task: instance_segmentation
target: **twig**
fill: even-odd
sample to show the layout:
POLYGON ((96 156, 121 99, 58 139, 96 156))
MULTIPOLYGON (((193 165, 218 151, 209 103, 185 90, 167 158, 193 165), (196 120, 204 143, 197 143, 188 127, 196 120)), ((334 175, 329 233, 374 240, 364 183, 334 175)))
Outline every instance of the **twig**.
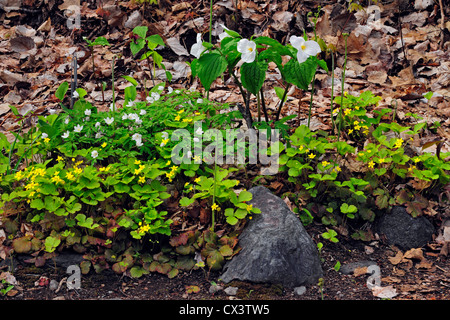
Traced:
POLYGON ((439 3, 441 15, 441 32, 440 47, 441 51, 443 49, 444 41, 444 30, 445 22, 444 24, 445 19, 444 8, 442 0, 439 0, 439 3))

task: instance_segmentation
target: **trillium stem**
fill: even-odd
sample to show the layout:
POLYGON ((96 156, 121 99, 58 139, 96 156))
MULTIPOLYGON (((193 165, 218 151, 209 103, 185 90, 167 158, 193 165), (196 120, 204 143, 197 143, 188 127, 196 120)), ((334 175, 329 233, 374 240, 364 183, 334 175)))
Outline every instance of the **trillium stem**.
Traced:
POLYGON ((310 121, 312 113, 313 96, 314 92, 315 78, 315 74, 314 74, 311 86, 311 92, 310 103, 308 117, 308 128, 310 128, 310 121))
POLYGON ((335 131, 334 114, 333 116, 334 106, 334 62, 334 53, 335 52, 331 51, 331 60, 332 64, 331 69, 332 69, 331 88, 331 115, 332 129, 332 133, 333 135, 335 131))
POLYGON ((266 107, 265 102, 264 96, 263 89, 260 90, 261 100, 261 104, 262 108, 265 118, 266 122, 269 122, 269 120, 266 107))
POLYGON ((281 110, 284 104, 285 98, 286 100, 287 92, 289 91, 290 85, 288 82, 286 85, 285 91, 284 91, 282 99, 281 99, 279 108, 278 108, 276 116, 275 121, 278 121, 281 113, 281 110))

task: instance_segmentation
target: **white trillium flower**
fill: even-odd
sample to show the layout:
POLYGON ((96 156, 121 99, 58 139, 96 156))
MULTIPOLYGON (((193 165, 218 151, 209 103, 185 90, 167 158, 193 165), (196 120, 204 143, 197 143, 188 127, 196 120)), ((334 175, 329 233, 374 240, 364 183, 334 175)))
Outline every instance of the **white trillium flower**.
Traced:
POLYGON ((80 131, 84 128, 83 127, 82 125, 76 125, 74 128, 74 132, 78 132, 76 133, 82 132, 80 131))
POLYGON ((43 139, 48 138, 48 134, 44 133, 43 132, 41 136, 42 138, 43 139))
POLYGON ((201 38, 201 34, 199 32, 197 35, 197 41, 191 48, 190 54, 196 57, 197 59, 200 58, 201 53, 206 50, 206 47, 203 46, 203 42, 201 38))
POLYGON ((69 136, 70 132, 68 131, 66 131, 66 132, 62 134, 62 138, 67 139, 69 136))
POLYGON ((251 63, 255 60, 256 54, 256 43, 247 39, 242 39, 238 42, 237 47, 237 51, 241 53, 241 59, 246 63, 251 63))
POLYGON ((319 53, 321 52, 320 45, 315 41, 311 40, 305 41, 303 37, 291 36, 289 40, 293 47, 297 49, 298 50, 297 57, 299 63, 303 63, 304 62, 311 56, 315 56, 319 53))
POLYGON ((91 109, 86 109, 84 112, 84 113, 86 116, 90 116, 91 114, 91 109))
POLYGON ((141 140, 137 140, 136 142, 136 146, 139 147, 143 146, 143 144, 141 140))
POLYGON ((79 93, 76 91, 74 91, 72 97, 75 99, 79 98, 79 93))
POLYGON ((91 152, 91 157, 95 159, 96 158, 98 157, 98 151, 94 150, 91 152))
POLYGON ((114 122, 114 118, 113 117, 109 118, 111 117, 108 117, 104 119, 107 125, 108 124, 109 125, 113 123, 114 122))
POLYGON ((220 34, 219 35, 219 39, 220 41, 224 39, 224 38, 231 37, 227 32, 224 31, 229 30, 231 29, 228 29, 225 25, 221 24, 219 25, 225 30, 220 34))

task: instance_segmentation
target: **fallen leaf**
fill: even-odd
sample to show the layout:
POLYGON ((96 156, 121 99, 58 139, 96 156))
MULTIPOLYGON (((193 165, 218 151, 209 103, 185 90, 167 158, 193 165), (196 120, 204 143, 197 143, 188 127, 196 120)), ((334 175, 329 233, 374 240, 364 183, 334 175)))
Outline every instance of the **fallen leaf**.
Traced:
POLYGON ((372 288, 372 292, 374 296, 379 298, 386 299, 390 299, 398 295, 396 289, 391 286, 382 287, 376 286, 372 288))
POLYGON ((355 268, 353 273, 354 277, 358 277, 367 273, 368 273, 368 269, 367 266, 363 267, 355 268))
POLYGON ((388 260, 392 263, 390 264, 396 265, 402 262, 403 260, 403 253, 400 251, 398 251, 396 255, 393 257, 388 257, 388 260))

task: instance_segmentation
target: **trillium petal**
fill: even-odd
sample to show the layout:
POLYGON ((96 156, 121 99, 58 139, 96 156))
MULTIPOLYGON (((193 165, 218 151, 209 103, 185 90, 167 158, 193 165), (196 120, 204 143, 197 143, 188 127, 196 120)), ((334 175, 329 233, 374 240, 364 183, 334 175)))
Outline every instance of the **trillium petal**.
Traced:
POLYGON ((300 64, 304 62, 308 59, 309 55, 304 52, 305 51, 299 50, 298 49, 297 58, 297 59, 300 64))
POLYGON ((290 37, 290 40, 289 40, 293 47, 299 50, 301 50, 302 45, 306 44, 305 43, 305 41, 303 37, 299 37, 294 35, 290 37))
POLYGON ((303 51, 310 56, 314 56, 321 52, 321 50, 320 45, 316 42, 311 40, 304 42, 304 46, 306 47, 303 51))

